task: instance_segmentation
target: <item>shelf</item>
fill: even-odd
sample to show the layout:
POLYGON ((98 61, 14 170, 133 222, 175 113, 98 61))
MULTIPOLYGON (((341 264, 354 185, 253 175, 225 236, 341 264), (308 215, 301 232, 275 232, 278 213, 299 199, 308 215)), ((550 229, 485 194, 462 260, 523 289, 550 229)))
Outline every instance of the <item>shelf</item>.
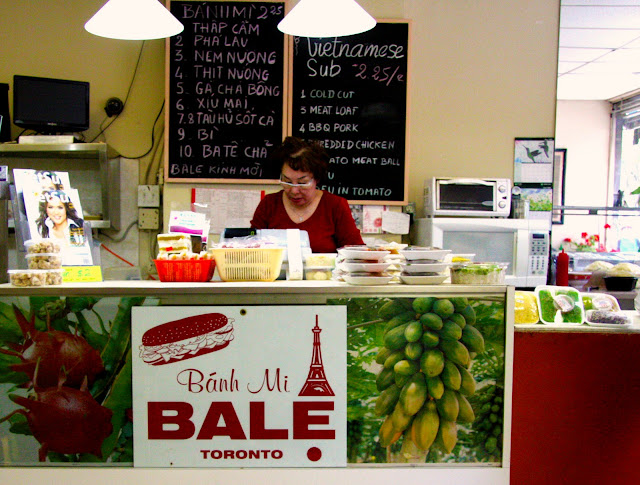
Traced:
POLYGON ((560 211, 566 215, 601 215, 624 216, 636 216, 640 215, 640 207, 601 207, 579 206, 553 206, 552 211, 560 211))

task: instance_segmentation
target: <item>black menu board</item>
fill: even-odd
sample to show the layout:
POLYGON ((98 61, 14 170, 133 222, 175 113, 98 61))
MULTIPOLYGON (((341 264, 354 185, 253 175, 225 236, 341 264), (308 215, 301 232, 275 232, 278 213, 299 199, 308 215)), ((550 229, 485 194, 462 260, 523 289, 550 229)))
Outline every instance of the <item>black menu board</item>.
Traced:
POLYGON ((368 203, 401 204, 407 202, 406 129, 408 53, 409 26, 407 22, 384 21, 368 32, 350 36, 324 39, 295 37, 293 51, 292 134, 302 138, 319 140, 331 155, 330 175, 321 188, 346 198, 353 203, 364 202, 368 203))
POLYGON ((167 40, 167 78, 166 143, 165 176, 167 181, 203 181, 247 182, 278 178, 279 173, 267 166, 266 160, 273 147, 282 141, 284 134, 284 35, 276 27, 285 14, 285 3, 272 1, 172 1, 169 9, 185 26, 184 32, 167 40))

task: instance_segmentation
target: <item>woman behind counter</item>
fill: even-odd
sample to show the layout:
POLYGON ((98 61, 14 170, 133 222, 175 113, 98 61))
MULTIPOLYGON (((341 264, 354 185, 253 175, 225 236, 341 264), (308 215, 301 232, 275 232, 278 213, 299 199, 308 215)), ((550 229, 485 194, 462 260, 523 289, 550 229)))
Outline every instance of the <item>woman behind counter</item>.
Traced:
POLYGON ((251 227, 258 229, 300 229, 308 232, 312 252, 331 253, 346 245, 360 245, 364 243, 352 216, 347 200, 343 198, 317 188, 328 172, 329 155, 319 143, 305 141, 294 137, 287 137, 280 146, 271 155, 272 161, 280 166, 280 182, 284 190, 266 195, 258 206, 251 221, 251 227))

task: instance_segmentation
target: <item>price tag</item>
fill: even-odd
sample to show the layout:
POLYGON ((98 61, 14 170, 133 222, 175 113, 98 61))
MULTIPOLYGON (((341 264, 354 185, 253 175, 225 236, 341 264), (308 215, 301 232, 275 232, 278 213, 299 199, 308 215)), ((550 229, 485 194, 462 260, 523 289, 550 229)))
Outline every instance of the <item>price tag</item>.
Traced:
POLYGON ((68 267, 63 267, 63 282, 66 283, 89 282, 102 282, 101 266, 70 266, 68 267))

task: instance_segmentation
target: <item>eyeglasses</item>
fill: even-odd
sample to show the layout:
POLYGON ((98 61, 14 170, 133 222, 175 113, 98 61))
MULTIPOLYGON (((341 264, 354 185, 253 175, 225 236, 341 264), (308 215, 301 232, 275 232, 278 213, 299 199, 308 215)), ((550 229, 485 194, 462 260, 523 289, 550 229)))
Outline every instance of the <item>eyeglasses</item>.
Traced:
POLYGON ((282 178, 279 181, 280 184, 286 187, 293 187, 306 188, 310 187, 313 183, 314 179, 312 177, 309 181, 302 183, 294 183, 283 181, 282 178))

